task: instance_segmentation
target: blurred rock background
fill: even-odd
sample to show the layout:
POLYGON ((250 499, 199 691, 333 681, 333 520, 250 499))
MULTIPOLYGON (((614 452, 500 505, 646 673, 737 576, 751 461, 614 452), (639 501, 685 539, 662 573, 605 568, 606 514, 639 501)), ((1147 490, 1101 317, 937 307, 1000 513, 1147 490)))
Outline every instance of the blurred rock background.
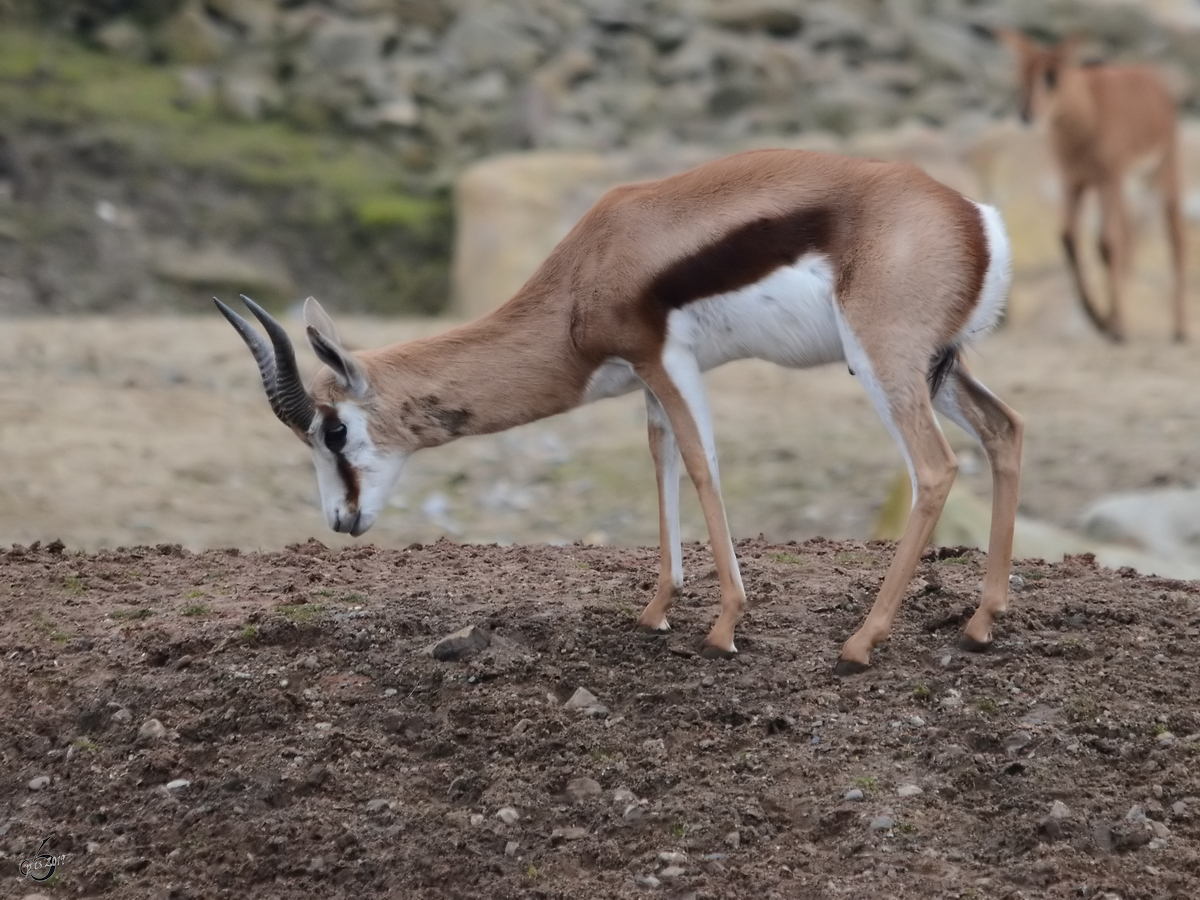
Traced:
MULTIPOLYGON (((1059 188, 1041 131, 1014 122, 1013 60, 988 34, 993 25, 1013 25, 1044 39, 1083 34, 1085 58, 1152 61, 1167 71, 1183 107, 1193 308, 1200 282, 1200 5, 1190 0, 126 0, 0 0, 0 391, 12 406, 0 424, 0 543, 60 537, 73 547, 177 541, 191 546, 277 547, 312 535, 341 544, 322 524, 308 452, 270 416, 250 358, 209 305, 209 296, 248 293, 286 316, 306 294, 320 296, 355 346, 373 346, 450 327, 429 313, 475 314, 506 299, 605 188, 623 180, 661 176, 735 149, 780 144, 909 161, 972 197, 1001 207, 1013 239, 1016 277, 1006 327, 971 356, 984 380, 1028 417, 1022 507, 1021 552, 1050 558, 1103 544, 1111 565, 1136 564, 1128 551, 1156 553, 1162 572, 1191 578, 1199 570, 1200 360, 1190 346, 1167 345, 1165 247, 1152 197, 1132 189, 1139 238, 1130 302, 1131 345, 1114 349, 1095 336, 1077 309, 1057 244, 1059 188)), ((624 397, 491 438, 469 439, 414 460, 371 540, 387 545, 436 539, 652 543, 657 539, 653 482, 639 397, 624 397)), ((836 367, 801 374, 745 361, 709 376, 732 529, 779 539, 887 535, 900 456, 856 383, 836 367)), ((986 541, 988 468, 964 434, 947 430, 961 463, 958 491, 939 526, 939 542, 986 541)), ((684 490, 683 536, 702 540, 705 528, 691 492, 684 490)))
POLYGON ((244 290, 277 305, 312 292, 341 308, 393 313, 439 311, 448 299, 453 236, 452 187, 466 166, 508 151, 634 152, 667 171, 699 146, 710 154, 752 145, 840 138, 903 124, 971 130, 1004 114, 1012 106, 1012 60, 987 34, 993 24, 1015 25, 1042 37, 1084 32, 1094 57, 1156 60, 1171 71, 1186 111, 1200 110, 1200 28, 1191 3, 1076 0, 277 0, 0 0, 0 313, 198 309, 214 291, 244 290))

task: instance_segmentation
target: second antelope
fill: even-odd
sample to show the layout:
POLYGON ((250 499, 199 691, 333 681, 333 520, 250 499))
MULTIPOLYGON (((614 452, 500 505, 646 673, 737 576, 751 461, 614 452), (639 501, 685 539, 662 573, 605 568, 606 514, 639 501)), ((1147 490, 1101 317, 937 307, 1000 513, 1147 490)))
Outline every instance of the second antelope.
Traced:
POLYGON ((994 493, 988 563, 980 606, 965 628, 963 646, 980 650, 990 643, 993 622, 1006 608, 1023 427, 1021 419, 970 375, 959 352, 967 342, 991 328, 1003 310, 1009 282, 1009 244, 999 215, 938 183, 913 166, 773 149, 738 154, 669 178, 612 189, 583 217, 515 296, 493 313, 441 335, 352 354, 342 347, 335 326, 314 299, 306 302, 307 337, 323 367, 307 389, 301 384, 291 343, 281 325, 244 297, 271 342, 218 300, 217 305, 251 348, 274 412, 311 449, 326 519, 333 530, 360 535, 374 524, 409 454, 466 435, 497 432, 606 397, 643 390, 659 495, 661 558, 657 591, 637 620, 640 629, 669 631, 667 614, 683 583, 679 523, 680 458, 699 494, 720 581, 720 612, 702 646, 706 655, 732 655, 747 600, 723 509, 714 439, 701 373, 730 360, 754 357, 797 368, 844 361, 864 387, 907 460, 914 488, 912 515, 867 620, 842 648, 836 671, 847 675, 867 668, 872 649, 886 638, 954 479, 957 463, 933 412, 937 408, 982 443, 992 466, 994 493))
POLYGON ((1062 243, 1085 313, 1100 331, 1116 342, 1125 339, 1124 294, 1132 260, 1133 232, 1124 196, 1126 177, 1143 169, 1151 173, 1162 198, 1172 256, 1174 340, 1186 339, 1184 267, 1184 235, 1181 202, 1182 189, 1175 104, 1160 74, 1146 65, 1079 65, 1072 58, 1076 43, 1072 38, 1051 47, 1038 46, 1016 31, 1001 28, 996 35, 1016 53, 1019 63, 1022 120, 1029 122, 1036 116, 1048 119, 1052 149, 1062 178, 1065 195, 1062 232, 1062 243), (1078 220, 1085 193, 1094 189, 1099 197, 1102 221, 1099 252, 1108 274, 1110 309, 1106 316, 1099 312, 1081 270, 1077 249, 1078 220))

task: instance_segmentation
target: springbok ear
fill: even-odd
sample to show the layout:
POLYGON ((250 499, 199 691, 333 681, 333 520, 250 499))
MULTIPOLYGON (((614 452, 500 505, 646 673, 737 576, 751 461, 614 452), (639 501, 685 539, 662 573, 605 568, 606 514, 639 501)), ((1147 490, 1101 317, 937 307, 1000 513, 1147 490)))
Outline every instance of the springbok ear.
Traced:
POLYGON ((318 358, 329 367, 343 388, 357 398, 365 397, 370 389, 364 368, 350 353, 343 348, 335 326, 316 300, 310 297, 306 301, 304 310, 309 342, 318 358))
POLYGON ((306 299, 303 312, 306 325, 315 329, 335 344, 341 344, 339 334, 332 320, 313 296, 306 299))

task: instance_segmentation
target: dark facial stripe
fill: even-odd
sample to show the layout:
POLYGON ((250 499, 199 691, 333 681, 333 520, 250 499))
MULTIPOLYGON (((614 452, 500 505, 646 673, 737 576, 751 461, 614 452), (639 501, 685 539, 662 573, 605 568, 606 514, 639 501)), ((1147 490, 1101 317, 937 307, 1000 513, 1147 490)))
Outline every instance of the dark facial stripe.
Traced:
POLYGON ((736 290, 758 282, 777 269, 792 264, 807 252, 828 250, 833 242, 835 219, 831 210, 824 207, 797 211, 784 216, 756 219, 731 231, 715 242, 674 263, 655 278, 646 291, 650 299, 670 309, 678 308, 696 300, 736 290))
MULTIPOLYGON (((345 487, 347 504, 352 508, 357 508, 360 492, 360 485, 357 472, 344 456, 343 452, 330 451, 335 455, 337 469, 345 487)), ((334 407, 322 404, 317 408, 322 417, 322 435, 330 429, 342 423, 334 407)))
POLYGON ((340 452, 336 456, 337 469, 346 489, 346 498, 348 506, 356 509, 358 505, 360 489, 359 480, 355 470, 340 452))

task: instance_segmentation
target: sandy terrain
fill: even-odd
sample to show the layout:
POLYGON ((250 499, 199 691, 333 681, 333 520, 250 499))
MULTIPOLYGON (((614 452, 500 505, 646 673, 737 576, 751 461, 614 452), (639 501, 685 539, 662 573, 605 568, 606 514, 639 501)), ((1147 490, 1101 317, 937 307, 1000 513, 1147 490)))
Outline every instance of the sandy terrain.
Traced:
MULTIPOLYGON (((314 535, 334 547, 350 542, 328 532, 317 505, 315 480, 307 451, 269 412, 252 360, 231 329, 215 314, 201 318, 0 320, 0 461, 0 545, 60 538, 73 549, 176 542, 192 549, 232 546, 273 550, 314 535)), ((1200 353, 1165 341, 1166 324, 1149 313, 1130 345, 1114 348, 1088 333, 1070 304, 987 338, 971 356, 973 366, 989 386, 1026 416, 1028 424, 1021 505, 1026 514, 1067 525, 1087 502, 1111 490, 1194 482, 1200 474, 1200 353)), ((387 548, 444 536, 470 541, 647 544, 657 542, 654 487, 640 396, 604 402, 500 435, 469 439, 413 457, 390 508, 368 536, 387 548)), ((748 361, 709 374, 729 517, 736 536, 866 538, 902 460, 857 382, 840 366, 800 373, 748 361)), ((373 346, 447 327, 442 321, 342 320, 343 335, 358 346, 373 346)), ((947 431, 961 458, 961 480, 982 497, 991 491, 986 466, 965 435, 949 426, 947 431)), ((684 537, 705 536, 691 488, 684 489, 684 537)), ((314 357, 302 346, 301 365, 312 371, 314 357)))

